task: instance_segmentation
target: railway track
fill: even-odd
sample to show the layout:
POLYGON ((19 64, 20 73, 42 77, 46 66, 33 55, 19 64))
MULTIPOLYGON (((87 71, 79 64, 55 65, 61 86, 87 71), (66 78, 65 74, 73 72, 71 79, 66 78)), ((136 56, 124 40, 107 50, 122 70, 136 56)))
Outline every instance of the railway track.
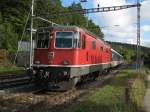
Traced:
POLYGON ((0 90, 11 88, 23 85, 28 84, 30 80, 30 77, 26 75, 16 75, 12 74, 14 75, 9 74, 7 75, 0 75, 0 90))
POLYGON ((107 73, 104 75, 100 76, 94 80, 89 80, 85 82, 83 82, 79 84, 75 87, 70 90, 67 91, 63 90, 59 90, 49 87, 51 88, 39 88, 38 90, 34 91, 35 90, 31 91, 31 92, 36 95, 54 95, 52 94, 56 95, 65 93, 69 91, 69 92, 73 90, 74 92, 75 90, 78 91, 88 90, 92 88, 93 90, 93 87, 98 87, 111 78, 121 69, 123 68, 121 67, 122 68, 118 68, 117 70, 115 69, 110 72, 111 73, 107 73))
POLYGON ((17 74, 5 73, 1 74, 3 73, 0 73, 0 80, 9 79, 13 78, 17 78, 26 76, 26 74, 17 74))
MULTIPOLYGON (((0 90, 2 90, 12 88, 18 88, 16 87, 26 85, 32 82, 29 81, 31 81, 30 77, 26 75, 13 75, 9 74, 7 75, 0 75, 0 90)), ((91 82, 89 81, 78 85, 76 89, 79 88, 77 89, 81 88, 79 89, 83 88, 81 89, 85 88, 89 88, 93 85, 97 84, 97 82, 102 83, 110 77, 112 76, 109 74, 115 74, 113 73, 117 71, 118 70, 113 70, 112 72, 105 76, 106 75, 103 75, 97 78, 95 81, 91 82)), ((44 93, 42 92, 46 91, 48 91, 44 88, 43 90, 41 89, 37 90, 37 89, 36 87, 36 92, 33 93, 44 93)), ((50 92, 54 91, 52 90, 47 90, 50 92)))
MULTIPOLYGON (((74 103, 81 99, 84 96, 90 92, 96 89, 101 87, 109 82, 111 79, 122 67, 115 70, 114 70, 107 74, 106 76, 104 75, 100 77, 99 77, 94 81, 85 82, 77 87, 67 91, 61 92, 63 91, 54 91, 50 89, 46 90, 41 88, 31 89, 35 87, 31 85, 31 87, 27 86, 28 87, 26 91, 21 93, 19 89, 14 90, 16 91, 16 93, 12 92, 12 96, 8 101, 7 100, 8 99, 6 96, 6 101, 5 102, 12 101, 15 103, 11 104, 10 102, 11 108, 7 108, 9 109, 7 110, 12 110, 14 109, 18 111, 18 112, 23 110, 29 112, 33 111, 31 112, 38 112, 51 110, 53 112, 66 110, 64 109, 68 107, 68 105, 69 105, 74 103), (41 105, 43 106, 38 106, 41 105), (29 92, 26 92, 27 91, 29 92), (13 105, 15 106, 12 106, 13 105), (19 106, 16 106, 17 105, 19 106)), ((11 91, 9 94, 8 92, 8 98, 11 94, 11 91)), ((9 107, 9 104, 5 106, 8 107, 9 107)), ((24 89, 23 87, 22 90, 24 89)), ((14 87, 16 87, 15 85, 14 87)))
POLYGON ((82 96, 83 94, 88 92, 89 91, 94 88, 95 89, 100 87, 101 86, 114 76, 121 68, 120 68, 116 70, 114 70, 110 73, 108 73, 105 77, 105 75, 98 77, 96 80, 90 81, 85 82, 78 85, 77 87, 73 88, 70 90, 62 92, 63 91, 57 91, 49 89, 48 90, 44 89, 42 91, 42 89, 35 91, 33 91, 34 96, 35 95, 46 96, 46 97, 52 99, 48 101, 52 101, 50 102, 57 105, 59 104, 63 104, 71 100, 72 99, 79 97, 77 96, 82 96))
POLYGON ((45 90, 41 91, 43 90, 36 91, 36 94, 34 90, 33 94, 34 92, 34 96, 40 96, 44 98, 38 103, 33 104, 26 110, 29 111, 30 111, 31 107, 33 109, 31 110, 36 110, 36 112, 51 110, 51 112, 61 111, 63 112, 68 106, 69 105, 74 103, 83 97, 83 96, 96 89, 99 88, 105 84, 107 84, 108 81, 112 79, 111 78, 122 68, 118 68, 120 69, 114 70, 110 73, 108 73, 108 75, 99 77, 94 81, 83 83, 77 87, 70 90, 64 92, 60 91, 61 92, 57 91, 45 90), (38 106, 40 104, 45 106, 41 107, 38 106))

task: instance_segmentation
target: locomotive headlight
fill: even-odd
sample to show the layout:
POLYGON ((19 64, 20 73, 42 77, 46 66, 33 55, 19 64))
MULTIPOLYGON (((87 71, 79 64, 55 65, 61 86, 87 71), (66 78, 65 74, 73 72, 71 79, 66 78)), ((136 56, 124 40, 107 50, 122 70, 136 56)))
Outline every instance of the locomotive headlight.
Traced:
POLYGON ((48 60, 52 60, 54 57, 54 52, 48 52, 48 60))
POLYGON ((40 61, 35 61, 35 64, 40 64, 40 61))
POLYGON ((33 71, 34 76, 37 72, 38 71, 33 70, 33 71))
POLYGON ((69 65, 69 61, 67 60, 65 60, 61 63, 64 65, 69 65))

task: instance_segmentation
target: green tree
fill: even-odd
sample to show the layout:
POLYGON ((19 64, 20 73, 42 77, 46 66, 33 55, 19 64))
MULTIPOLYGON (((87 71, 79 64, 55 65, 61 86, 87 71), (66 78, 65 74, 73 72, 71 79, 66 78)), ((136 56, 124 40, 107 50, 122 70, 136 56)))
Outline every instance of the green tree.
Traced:
MULTIPOLYGON (((8 50, 12 52, 13 50, 13 52, 16 50, 17 46, 17 41, 21 38, 24 27, 27 17, 28 14, 30 10, 31 4, 31 0, 0 0, 0 40, 1 38, 0 44, 0 48, 3 48, 8 50)), ((53 18, 48 18, 46 15, 50 16, 51 14, 59 12, 68 11, 81 10, 82 8, 81 4, 79 3, 72 3, 72 5, 68 7, 63 7, 61 3, 61 0, 36 0, 34 6, 34 14, 36 15, 40 15, 45 17, 51 21, 55 22, 61 25, 74 25, 82 27, 87 29, 96 34, 100 37, 103 35, 99 27, 94 24, 92 20, 87 20, 87 18, 83 15, 85 14, 75 14, 67 16, 61 16, 53 18), (88 21, 90 27, 86 27, 86 22, 88 21)), ((49 26, 51 24, 36 19, 34 22, 34 28, 49 26)), ((29 40, 29 32, 26 32, 24 37, 23 40, 29 40)), ((30 21, 28 21, 27 28, 30 28, 30 21)))
POLYGON ((17 48, 17 43, 18 37, 17 33, 15 33, 11 24, 9 23, 4 23, 0 25, 0 41, 1 39, 0 44, 0 49, 6 49, 10 52, 15 52, 15 51, 17 48))

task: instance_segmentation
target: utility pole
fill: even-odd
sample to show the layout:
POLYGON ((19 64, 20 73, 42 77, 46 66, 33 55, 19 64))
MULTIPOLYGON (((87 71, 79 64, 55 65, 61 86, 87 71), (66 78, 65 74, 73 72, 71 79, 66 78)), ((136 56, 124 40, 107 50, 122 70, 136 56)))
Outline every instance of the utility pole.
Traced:
POLYGON ((34 9, 34 0, 32 0, 31 9, 31 19, 30 23, 31 21, 30 26, 30 70, 32 68, 33 60, 33 36, 32 32, 33 28, 33 23, 34 9))
POLYGON ((140 72, 141 66, 140 62, 141 64, 141 60, 140 51, 141 51, 140 44, 140 5, 141 7, 140 2, 141 1, 137 0, 137 55, 136 59, 137 57, 136 62, 136 69, 139 74, 140 72))

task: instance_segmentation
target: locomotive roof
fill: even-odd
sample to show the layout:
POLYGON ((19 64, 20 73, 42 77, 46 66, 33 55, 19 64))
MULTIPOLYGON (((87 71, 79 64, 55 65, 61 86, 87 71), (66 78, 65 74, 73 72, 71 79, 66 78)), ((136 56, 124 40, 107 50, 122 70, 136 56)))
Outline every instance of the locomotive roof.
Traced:
POLYGON ((38 31, 51 30, 55 29, 68 30, 66 29, 72 30, 83 31, 95 37, 96 38, 98 38, 98 36, 97 36, 91 32, 84 28, 81 28, 77 26, 50 26, 48 27, 42 27, 38 29, 38 31))
POLYGON ((102 40, 96 35, 84 28, 81 28, 77 26, 51 26, 47 27, 42 27, 37 29, 37 31, 46 31, 44 30, 48 31, 47 30, 59 29, 68 30, 66 29, 72 30, 81 31, 85 32, 94 37, 94 38, 99 40, 102 44, 110 46, 110 45, 103 40, 102 40))
POLYGON ((77 29, 76 30, 80 28, 76 26, 50 26, 48 27, 42 27, 38 28, 38 31, 46 30, 59 29, 75 29, 73 30, 77 29))

